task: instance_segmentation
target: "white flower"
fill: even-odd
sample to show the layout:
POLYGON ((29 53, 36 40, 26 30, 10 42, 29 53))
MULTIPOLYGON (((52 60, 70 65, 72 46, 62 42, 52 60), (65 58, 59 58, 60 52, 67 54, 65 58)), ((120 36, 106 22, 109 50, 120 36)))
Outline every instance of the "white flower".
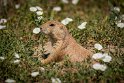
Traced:
POLYGON ((38 34, 40 32, 40 28, 34 28, 33 31, 33 33, 38 34))
POLYGON ((43 19, 43 16, 38 16, 37 18, 39 21, 43 19))
POLYGON ((67 0, 62 0, 62 2, 67 4, 68 3, 70 2, 67 0))
POLYGON ((2 23, 6 23, 8 21, 5 19, 0 19, 0 25, 2 23))
POLYGON ((105 71, 107 68, 107 66, 105 65, 101 65, 100 71, 101 69, 101 71, 105 71))
POLYGON ((20 61, 21 60, 16 59, 18 60, 14 60, 14 63, 18 64, 20 61))
POLYGON ((15 53, 15 58, 20 58, 19 54, 15 53))
POLYGON ((7 27, 5 26, 0 25, 0 29, 3 29, 7 27))
POLYGON ((20 4, 16 4, 15 7, 16 9, 20 8, 20 4))
POLYGON ((58 78, 53 78, 52 76, 51 81, 52 79, 52 83, 61 83, 61 80, 58 78))
POLYGON ((86 26, 87 22, 83 22, 82 24, 78 26, 79 29, 83 29, 87 27, 86 26))
POLYGON ((124 13, 122 16, 121 14, 121 19, 124 20, 124 13))
POLYGON ((102 45, 101 45, 98 43, 97 42, 94 46, 94 48, 98 49, 96 50, 101 50, 103 48, 102 45))
POLYGON ((120 8, 118 7, 114 7, 114 10, 120 12, 120 8))
POLYGON ((115 19, 116 20, 119 18, 116 16, 115 19))
POLYGON ((57 11, 61 11, 61 7, 57 6, 53 8, 53 10, 59 12, 57 11))
POLYGON ((6 7, 8 3, 8 1, 6 0, 4 0, 2 4, 5 8, 6 7))
POLYGON ((105 62, 110 62, 112 59, 112 57, 107 54, 109 53, 105 53, 103 54, 104 58, 102 60, 105 62))
POLYGON ((124 28, 124 23, 120 22, 118 24, 117 22, 117 27, 124 28))
POLYGON ((37 77, 35 76, 39 75, 39 72, 32 72, 31 75, 33 77, 37 77))
POLYGON ((72 4, 76 5, 79 1, 80 0, 72 0, 72 4))
POLYGON ((1 60, 4 60, 6 58, 4 57, 0 57, 1 60))
POLYGON ((42 11, 43 9, 41 7, 37 6, 36 5, 37 10, 42 11))
POLYGON ((105 56, 101 53, 95 53, 97 54, 93 54, 92 58, 95 59, 101 59, 105 56))
POLYGON ((107 68, 107 66, 105 65, 103 65, 99 63, 95 63, 94 65, 93 63, 93 67, 96 71, 97 70, 105 71, 107 68))
POLYGON ((4 81, 7 83, 15 83, 16 81, 12 79, 8 79, 4 81))
POLYGON ((41 67, 40 68, 41 71, 45 71, 45 68, 41 67))
POLYGON ((42 15, 44 13, 41 11, 37 11, 36 14, 38 15, 42 15))
POLYGON ((60 22, 65 25, 70 24, 68 23, 73 21, 74 20, 70 18, 66 18, 60 22))
POLYGON ((30 7, 30 11, 34 12, 38 10, 37 9, 36 7, 30 7))
POLYGON ((95 63, 94 65, 93 63, 93 67, 95 70, 99 70, 101 66, 101 64, 99 63, 95 63))

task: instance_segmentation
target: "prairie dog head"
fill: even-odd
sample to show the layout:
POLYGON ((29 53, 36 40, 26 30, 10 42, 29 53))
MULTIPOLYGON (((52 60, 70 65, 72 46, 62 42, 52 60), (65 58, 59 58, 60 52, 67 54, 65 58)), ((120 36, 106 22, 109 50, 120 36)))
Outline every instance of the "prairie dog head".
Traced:
POLYGON ((41 26, 41 31, 46 34, 56 39, 62 39, 66 36, 67 32, 68 32, 66 28, 62 23, 55 21, 49 21, 47 22, 42 25, 41 26))

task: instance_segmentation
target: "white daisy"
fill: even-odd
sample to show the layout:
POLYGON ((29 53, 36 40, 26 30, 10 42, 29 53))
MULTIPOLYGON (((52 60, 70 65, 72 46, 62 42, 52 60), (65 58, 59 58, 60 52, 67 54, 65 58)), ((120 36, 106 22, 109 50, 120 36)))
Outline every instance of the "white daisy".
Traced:
POLYGON ((7 27, 4 25, 0 25, 0 29, 3 29, 7 27))
POLYGON ((107 66, 105 65, 103 65, 99 63, 95 63, 94 65, 93 63, 93 67, 96 71, 97 70, 105 71, 107 68, 107 66))
POLYGON ((66 4, 70 2, 67 0, 62 0, 62 2, 66 4))
POLYGON ((73 21, 74 20, 70 18, 66 18, 60 22, 65 25, 66 25, 73 21))
POLYGON ((124 20, 124 13, 122 16, 121 14, 121 19, 124 20))
POLYGON ((32 72, 31 75, 33 77, 35 77, 39 75, 39 72, 32 72))
POLYGON ((115 20, 119 19, 117 18, 119 17, 115 16, 115 20))
POLYGON ((120 12, 120 9, 121 8, 117 7, 112 8, 116 11, 120 12))
POLYGON ((20 7, 20 4, 16 4, 15 7, 17 9, 21 8, 20 7))
POLYGON ((98 49, 96 50, 101 50, 103 48, 101 44, 97 43, 94 45, 94 48, 98 49))
POLYGON ((41 67, 40 68, 41 71, 45 71, 45 68, 41 67))
POLYGON ((76 5, 79 1, 80 0, 72 0, 72 4, 76 5))
POLYGON ((53 10, 58 12, 61 11, 61 7, 57 6, 53 8, 53 10))
POLYGON ((43 16, 38 16, 37 18, 39 21, 43 19, 43 16))
POLYGON ((104 58, 102 60, 105 62, 110 62, 112 59, 112 57, 107 54, 109 53, 105 53, 103 54, 104 58))
POLYGON ((19 54, 15 53, 15 58, 20 58, 19 54))
POLYGON ((41 7, 37 6, 36 5, 37 10, 42 11, 43 9, 41 7))
POLYGON ((52 83, 61 83, 61 80, 58 78, 53 78, 52 76, 51 81, 52 79, 52 83))
POLYGON ((40 28, 34 28, 33 31, 33 33, 38 34, 40 32, 40 28))
POLYGON ((12 79, 8 79, 4 81, 7 83, 15 83, 16 81, 12 79))
POLYGON ((95 70, 99 70, 101 66, 101 64, 99 63, 95 63, 94 65, 93 63, 93 67, 95 70))
POLYGON ((36 14, 40 16, 41 15, 43 14, 43 11, 37 11, 36 14))
POLYGON ((3 60, 6 58, 2 56, 1 55, 0 59, 3 60))
POLYGON ((36 7, 30 7, 30 11, 34 12, 38 10, 37 9, 36 7))
POLYGON ((101 65, 100 69, 101 71, 105 71, 107 68, 107 66, 105 65, 101 65))
POLYGON ((120 22, 118 22, 117 25, 117 27, 124 28, 124 23, 120 22))
POLYGON ((7 21, 7 19, 0 19, 0 25, 2 23, 6 23, 7 21))
POLYGON ((14 63, 17 64, 21 61, 17 59, 18 60, 14 60, 14 63))
POLYGON ((83 29, 87 27, 86 26, 87 22, 83 22, 82 24, 78 26, 79 29, 83 29))
POLYGON ((101 59, 106 55, 104 55, 101 53, 95 53, 97 54, 93 54, 92 58, 95 59, 101 59))

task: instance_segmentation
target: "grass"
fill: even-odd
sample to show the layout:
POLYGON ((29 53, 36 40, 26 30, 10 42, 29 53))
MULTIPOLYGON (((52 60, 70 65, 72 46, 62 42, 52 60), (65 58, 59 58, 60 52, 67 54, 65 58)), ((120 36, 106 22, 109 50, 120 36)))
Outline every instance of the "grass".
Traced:
MULTIPOLYGON (((1 18, 5 17, 9 20, 6 24, 8 28, 0 30, 0 56, 4 56, 6 60, 0 60, 0 82, 3 83, 6 79, 10 78, 16 80, 17 83, 36 83, 34 82, 43 83, 51 83, 51 77, 55 77, 59 78, 62 82, 67 83, 93 83, 91 82, 100 83, 104 83, 108 82, 111 83, 124 82, 124 32, 124 28, 120 28, 115 25, 115 22, 114 17, 116 16, 114 12, 110 10, 114 5, 115 4, 120 7, 122 11, 119 13, 117 13, 118 16, 124 13, 122 9, 124 1, 120 1, 118 4, 117 1, 111 0, 108 2, 103 1, 105 0, 97 1, 93 1, 91 0, 87 1, 83 1, 83 0, 77 5, 68 4, 64 4, 58 1, 52 1, 54 2, 47 0, 40 0, 34 1, 36 0, 31 0, 21 6, 19 10, 11 9, 14 13, 7 11, 3 13, 0 17, 1 18), (39 60, 37 58, 33 58, 32 56, 33 52, 33 46, 41 44, 41 40, 42 41, 46 42, 42 38, 41 34, 36 34, 38 35, 32 33, 32 30, 36 27, 51 19, 54 19, 60 21, 66 17, 70 17, 74 20, 73 22, 67 25, 68 30, 77 41, 79 43, 83 46, 87 48, 93 49, 95 52, 93 53, 99 52, 93 48, 94 44, 98 43, 102 44, 103 48, 102 52, 106 52, 110 55, 112 56, 112 60, 110 63, 106 63, 108 67, 106 71, 98 71, 93 69, 92 66, 92 59, 90 59, 81 63, 77 63, 73 64, 66 60, 65 60, 63 64, 55 63, 53 62, 47 65, 45 65, 41 64, 39 60), (43 17, 45 17, 43 21, 37 24, 36 23, 32 17, 32 12, 28 11, 31 6, 37 6, 37 5, 43 8, 44 13, 43 17), (87 27, 86 29, 80 30, 77 27, 80 23, 85 21, 88 22, 87 27), (19 54, 21 62, 18 64, 14 64, 13 61, 15 60, 14 55, 15 52, 19 54), (62 7, 62 11, 58 12, 53 12, 51 11, 53 6, 60 6, 62 7), (39 71, 40 73, 41 74, 36 77, 31 77, 31 72, 33 72, 34 71, 39 71), (45 71, 41 71, 40 68, 41 67, 45 68, 45 71)), ((5 9, 2 11, 4 11, 9 9, 5 9)))

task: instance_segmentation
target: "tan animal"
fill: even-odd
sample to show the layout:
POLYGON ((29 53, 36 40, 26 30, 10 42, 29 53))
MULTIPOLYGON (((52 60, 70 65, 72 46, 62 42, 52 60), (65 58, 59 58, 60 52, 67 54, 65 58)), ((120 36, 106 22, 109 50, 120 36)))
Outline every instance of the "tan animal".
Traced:
POLYGON ((46 24, 41 25, 41 31, 47 35, 48 35, 49 39, 49 43, 48 41, 44 47, 47 55, 49 52, 49 56, 45 59, 41 60, 42 63, 46 64, 51 62, 56 61, 62 60, 64 56, 68 56, 70 61, 73 62, 80 62, 89 57, 92 53, 92 52, 84 48, 76 42, 74 38, 70 35, 67 29, 62 23, 55 21, 49 21, 45 23, 46 24))

